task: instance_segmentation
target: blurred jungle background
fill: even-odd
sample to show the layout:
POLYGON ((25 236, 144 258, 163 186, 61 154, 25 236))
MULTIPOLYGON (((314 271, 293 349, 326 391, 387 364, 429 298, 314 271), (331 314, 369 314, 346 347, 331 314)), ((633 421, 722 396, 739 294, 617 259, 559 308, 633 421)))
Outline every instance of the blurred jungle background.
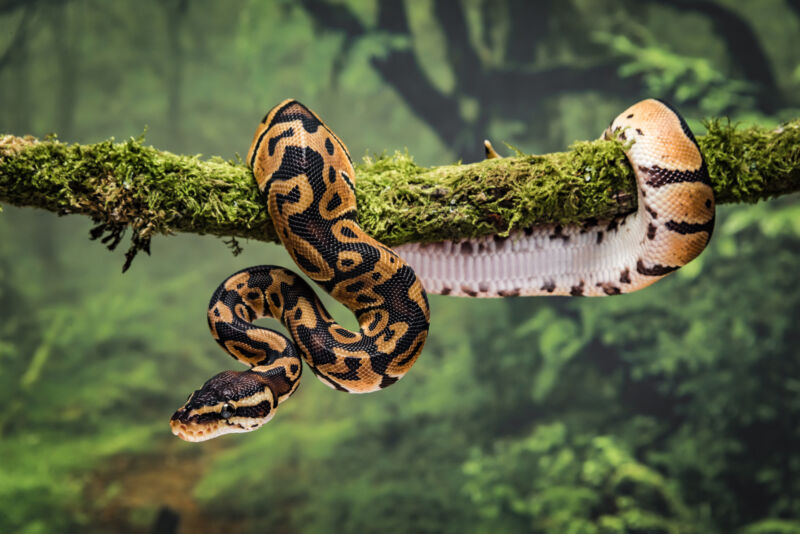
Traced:
MULTIPOLYGON (((198 444, 183 443, 169 433, 168 418, 192 390, 218 371, 236 367, 206 332, 205 311, 210 293, 223 278, 241 267, 265 263, 293 265, 280 247, 251 241, 237 258, 220 239, 190 235, 159 237, 123 276, 123 255, 88 239, 90 220, 4 205, 0 217, 0 533, 183 533, 437 533, 443 532, 800 534, 800 203, 792 196, 757 205, 724 206, 709 250, 691 265, 643 292, 618 298, 469 300, 433 296, 431 335, 422 357, 404 381, 376 395, 350 396, 331 391, 307 372, 299 391, 263 430, 198 444)), ((800 115, 800 1, 578 0, 391 0, 207 1, 2 0, 0 9, 0 131, 85 143, 145 135, 148 143, 173 152, 230 158, 246 153, 255 125, 269 107, 291 95, 318 111, 349 146, 354 157, 406 149, 423 166, 481 159, 483 138, 540 153, 564 149, 574 140, 596 138, 614 116, 638 99, 652 95, 675 102, 698 134, 705 116, 770 126, 800 115)), ((331 306, 336 317, 352 328, 354 320, 341 306, 331 306)))

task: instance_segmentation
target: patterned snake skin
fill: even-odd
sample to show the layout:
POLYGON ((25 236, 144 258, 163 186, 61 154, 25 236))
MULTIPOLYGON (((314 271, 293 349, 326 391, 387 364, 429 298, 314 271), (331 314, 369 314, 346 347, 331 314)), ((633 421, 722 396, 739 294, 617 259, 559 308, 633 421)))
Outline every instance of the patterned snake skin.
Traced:
POLYGON ((362 394, 384 388, 399 380, 416 361, 426 340, 429 323, 429 309, 425 291, 411 268, 393 251, 365 234, 356 221, 356 203, 353 182, 355 175, 347 148, 312 111, 292 99, 270 110, 257 129, 247 158, 281 241, 301 270, 357 316, 361 331, 352 332, 335 323, 306 281, 290 271, 274 266, 253 267, 232 275, 219 286, 209 303, 208 322, 215 339, 232 357, 252 367, 244 372, 228 371, 218 374, 193 393, 171 419, 172 432, 187 441, 203 441, 226 433, 251 431, 269 421, 278 405, 295 391, 301 374, 301 356, 324 383, 338 390, 362 394), (290 331, 292 340, 275 331, 251 324, 259 317, 274 317, 290 331))
MULTIPOLYGON (((395 383, 410 369, 423 348, 429 325, 428 301, 417 272, 430 293, 491 298, 522 295, 615 295, 643 288, 692 260, 706 247, 714 226, 714 198, 704 161, 693 135, 677 111, 661 101, 649 99, 635 104, 614 120, 604 136, 615 136, 626 143, 626 153, 637 175, 639 209, 625 218, 576 226, 553 225, 526 229, 506 237, 494 236, 450 242, 405 245, 396 249, 408 264, 393 251, 366 235, 356 222, 353 167, 346 147, 311 110, 293 100, 286 100, 266 114, 255 135, 247 157, 280 239, 301 270, 357 316, 360 332, 347 331, 331 318, 309 285, 291 271, 275 266, 251 267, 229 277, 216 290, 209 305, 208 322, 214 339, 233 357, 251 367, 245 371, 226 371, 211 377, 171 418, 172 432, 186 441, 203 441, 226 433, 254 431, 272 418, 278 406, 298 388, 303 358, 320 380, 336 389, 353 393, 373 392, 395 383), (260 317, 274 317, 284 324, 293 338, 253 324, 260 317)), ((487 157, 498 157, 488 144, 487 157)))

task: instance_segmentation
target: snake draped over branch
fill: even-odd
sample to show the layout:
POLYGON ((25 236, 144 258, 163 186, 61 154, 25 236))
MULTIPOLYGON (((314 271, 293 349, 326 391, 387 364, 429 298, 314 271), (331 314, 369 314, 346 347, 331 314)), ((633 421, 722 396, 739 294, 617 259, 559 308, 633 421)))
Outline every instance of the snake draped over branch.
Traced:
MULTIPOLYGON (((203 441, 226 433, 251 431, 271 420, 278 406, 297 389, 304 359, 316 376, 332 388, 352 393, 367 393, 390 386, 407 373, 422 351, 431 318, 426 293, 476 297, 503 297, 523 295, 604 296, 640 290, 692 260, 706 247, 712 233, 716 208, 707 169, 695 139, 679 112, 660 100, 648 99, 631 106, 614 120, 603 135, 624 142, 638 185, 638 210, 626 217, 571 226, 551 225, 528 228, 503 237, 496 235, 450 242, 403 245, 392 250, 367 235, 358 225, 354 185, 355 175, 348 149, 315 113, 295 100, 286 100, 268 112, 257 128, 247 157, 270 216, 284 246, 302 272, 355 314, 361 329, 355 333, 334 322, 310 286, 294 272, 277 266, 254 266, 231 275, 215 290, 208 308, 208 324, 217 343, 235 359, 249 366, 245 371, 222 371, 196 390, 170 419, 173 433, 186 441, 203 441), (288 330, 292 338, 252 323, 261 317, 277 318, 288 330)), ((487 158, 499 157, 487 141, 487 158)))

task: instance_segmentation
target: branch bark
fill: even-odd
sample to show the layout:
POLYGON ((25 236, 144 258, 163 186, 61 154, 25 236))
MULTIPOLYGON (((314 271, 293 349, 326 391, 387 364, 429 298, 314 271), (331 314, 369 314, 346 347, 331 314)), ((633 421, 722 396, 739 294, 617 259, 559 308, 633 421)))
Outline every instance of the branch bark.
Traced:
MULTIPOLYGON (((92 145, 69 145, 58 141, 8 136, 0 137, 0 201, 13 205, 38 207, 62 214, 78 213, 89 216, 97 225, 91 235, 114 249, 129 226, 133 232, 128 264, 138 250, 147 250, 152 235, 186 232, 277 242, 276 234, 265 212, 250 171, 240 163, 171 154, 143 145, 141 138, 119 143, 107 141, 92 145)), ((366 160, 356 168, 360 223, 367 232, 386 245, 473 237, 546 223, 577 223, 594 218, 606 219, 635 210, 635 182, 620 143, 609 141, 578 142, 567 152, 534 156, 526 155, 463 165, 450 165, 428 168, 418 167, 407 153, 366 160)), ((741 128, 717 120, 706 123, 708 134, 697 138, 709 167, 718 203, 752 202, 800 190, 800 119, 772 131, 757 127, 741 128)))

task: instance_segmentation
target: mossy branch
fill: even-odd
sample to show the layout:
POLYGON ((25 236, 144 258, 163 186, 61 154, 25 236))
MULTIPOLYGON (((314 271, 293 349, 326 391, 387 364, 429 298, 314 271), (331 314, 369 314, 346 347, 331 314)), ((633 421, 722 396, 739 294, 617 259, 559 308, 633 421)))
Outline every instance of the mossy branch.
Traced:
MULTIPOLYGON (((91 145, 69 145, 58 141, 6 136, 0 138, 0 201, 15 205, 40 207, 61 214, 78 213, 90 216, 97 224, 92 234, 113 248, 119 243, 127 226, 133 230, 133 244, 128 253, 128 264, 137 250, 148 250, 150 237, 158 233, 189 232, 276 242, 276 235, 263 207, 251 173, 242 163, 173 154, 143 145, 142 138, 120 143, 107 141, 91 145)), ((356 168, 360 224, 371 235, 389 245, 500 233, 545 222, 571 223, 593 218, 604 219, 635 209, 635 180, 619 143, 610 141, 576 142, 568 152, 490 160, 473 164, 420 168, 407 153, 367 159, 356 168)), ((697 138, 708 163, 718 203, 752 202, 800 190, 800 119, 773 131, 758 127, 740 128, 720 120, 707 122, 707 134, 697 138)))

